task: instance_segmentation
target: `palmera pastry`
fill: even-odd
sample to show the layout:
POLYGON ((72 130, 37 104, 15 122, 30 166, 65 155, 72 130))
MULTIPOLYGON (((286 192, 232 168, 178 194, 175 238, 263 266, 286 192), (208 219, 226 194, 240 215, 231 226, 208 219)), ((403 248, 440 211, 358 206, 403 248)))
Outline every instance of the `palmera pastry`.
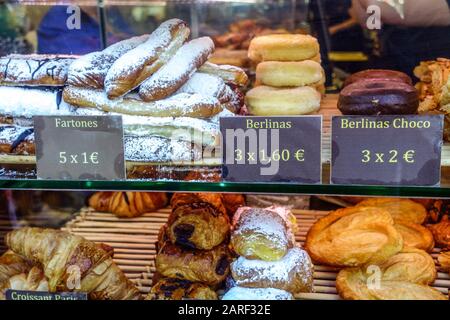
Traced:
POLYGON ((320 219, 312 226, 307 235, 305 247, 314 262, 340 267, 351 266, 361 266, 370 263, 380 263, 397 253, 403 248, 403 241, 401 235, 394 226, 394 221, 388 211, 382 208, 358 206, 349 208, 339 209, 320 219))
POLYGON ((278 87, 294 87, 307 86, 322 82, 324 77, 324 71, 320 64, 314 61, 308 60, 303 61, 282 62, 274 61, 270 61, 259 63, 256 69, 256 81, 263 85, 278 87))
POLYGON ((129 92, 139 86, 145 80, 157 71, 174 56, 178 50, 189 37, 190 31, 185 22, 178 19, 172 19, 164 22, 152 33, 146 42, 129 51, 123 55, 112 65, 107 74, 105 80, 105 87, 108 98, 117 98, 129 92))
POLYGON ((235 66, 227 65, 219 65, 208 62, 206 62, 197 70, 201 73, 204 73, 217 76, 221 78, 226 82, 232 83, 236 85, 243 86, 247 85, 249 80, 247 74, 240 68, 235 66))
POLYGON ((222 299, 223 300, 295 300, 291 293, 283 290, 272 288, 250 288, 235 286, 226 292, 222 299))
POLYGON ((424 250, 428 252, 432 251, 434 247, 434 242, 432 233, 425 227, 421 225, 414 223, 403 221, 395 221, 395 227, 400 233, 403 239, 404 247, 411 247, 424 250))
POLYGON ((220 194, 206 193, 175 193, 171 200, 172 211, 169 217, 167 234, 172 243, 195 249, 209 250, 222 243, 228 237, 230 229, 230 222, 220 194))
POLYGON ((162 275, 166 277, 192 281, 206 284, 211 286, 215 286, 223 282, 229 273, 229 267, 231 260, 231 253, 226 244, 222 244, 210 250, 199 250, 185 249, 180 246, 172 244, 171 240, 166 240, 159 245, 160 249, 156 257, 156 270, 162 275))
POLYGON ((450 252, 441 252, 438 257, 438 261, 442 270, 448 272, 450 272, 450 252))
POLYGON ((408 199, 394 198, 368 198, 358 203, 358 206, 365 206, 376 207, 381 208, 387 210, 395 221, 405 221, 419 224, 423 224, 427 216, 427 212, 425 207, 421 204, 417 202, 408 199))
POLYGON ((405 73, 393 70, 377 69, 367 69, 369 70, 364 70, 353 74, 347 78, 344 84, 344 87, 356 82, 367 79, 388 80, 396 82, 402 82, 412 86, 413 83, 410 77, 405 73))
POLYGON ((210 37, 203 37, 192 40, 183 45, 169 61, 140 85, 139 92, 140 97, 145 101, 153 101, 162 99, 169 96, 179 89, 200 66, 204 64, 210 55, 214 50, 214 44, 210 37))
POLYGON ((251 114, 257 116, 286 115, 300 115, 313 113, 320 108, 321 98, 321 94, 313 88, 306 86, 307 87, 285 88, 277 88, 266 86, 258 86, 247 92, 246 99, 246 104, 251 114))
POLYGON ((240 207, 236 212, 233 223, 233 230, 230 242, 235 252, 240 255, 249 259, 259 259, 267 261, 274 261, 279 260, 285 256, 289 248, 293 247, 294 242, 286 221, 276 211, 257 208, 240 207))
POLYGON ((212 97, 207 97, 197 94, 193 94, 181 93, 170 97, 166 99, 153 102, 147 102, 140 100, 138 96, 131 95, 113 100, 110 100, 102 90, 80 88, 74 87, 65 87, 63 94, 64 101, 77 107, 94 108, 108 112, 112 112, 130 115, 134 115, 160 117, 182 117, 209 118, 221 112, 223 108, 217 99, 212 97))
POLYGON ((215 291, 214 291, 206 285, 199 283, 192 282, 187 280, 183 280, 171 278, 163 278, 156 283, 151 289, 145 300, 182 300, 186 299, 205 300, 217 300, 218 297, 215 291))
POLYGON ((134 37, 116 43, 108 47, 102 51, 93 52, 80 57, 73 62, 69 67, 67 83, 70 85, 80 87, 88 87, 100 89, 104 87, 104 83, 107 73, 115 61, 116 61, 127 52, 135 48, 139 45, 148 40, 149 35, 144 35, 140 36, 134 37))
POLYGON ((89 198, 89 206, 101 212, 110 212, 115 214, 120 217, 128 217, 130 218, 139 216, 147 212, 150 212, 161 209, 167 205, 168 201, 166 193, 150 192, 97 192, 89 198))
POLYGON ((431 225, 428 227, 429 229, 432 233, 437 246, 446 249, 450 250, 450 221, 447 219, 449 218, 445 218, 439 223, 431 225))
POLYGON ((48 282, 42 270, 37 267, 32 267, 28 273, 23 273, 15 275, 10 278, 1 285, 0 286, 0 300, 4 300, 6 291, 9 290, 32 291, 49 292, 48 282))
POLYGON ((309 35, 295 34, 277 34, 275 35, 267 35, 254 38, 251 42, 249 48, 249 57, 253 62, 270 61, 298 61, 311 59, 319 54, 320 49, 317 39, 309 35))
POLYGON ((13 276, 19 274, 28 272, 31 268, 31 264, 27 260, 11 251, 8 251, 1 256, 0 257, 0 287, 6 281, 13 276))
POLYGON ((86 240, 82 237, 58 230, 25 227, 8 233, 6 237, 6 244, 14 252, 30 260, 35 264, 41 265, 48 282, 49 292, 76 291, 88 293, 90 299, 99 300, 126 300, 139 298, 139 291, 125 276, 111 258, 112 249, 86 240), (75 289, 67 287, 74 276, 80 276, 80 287, 75 289))
POLYGON ((309 292, 313 292, 313 279, 314 267, 306 251, 296 247, 289 250, 285 256, 280 260, 276 261, 266 261, 247 259, 241 256, 231 264, 231 270, 233 278, 238 286, 246 287, 259 288, 267 287, 281 289, 292 293, 309 292))
POLYGON ((64 86, 66 82, 70 64, 74 61, 75 57, 73 56, 57 55, 38 55, 40 54, 22 55, 14 54, 0 58, 0 84, 4 85, 25 86, 64 86))

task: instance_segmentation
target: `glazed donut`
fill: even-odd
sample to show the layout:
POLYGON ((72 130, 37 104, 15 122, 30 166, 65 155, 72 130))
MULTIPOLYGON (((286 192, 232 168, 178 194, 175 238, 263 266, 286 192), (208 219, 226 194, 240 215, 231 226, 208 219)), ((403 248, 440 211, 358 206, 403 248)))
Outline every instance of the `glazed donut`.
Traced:
POLYGON ((317 39, 309 35, 295 34, 276 34, 274 35, 269 35, 257 37, 252 40, 249 47, 249 57, 253 62, 270 61, 299 61, 311 59, 319 54, 320 48, 317 39))
POLYGON ((304 61, 281 62, 275 61, 269 61, 258 64, 256 71, 256 78, 257 82, 263 85, 278 87, 291 87, 306 86, 320 82, 324 77, 324 71, 320 64, 311 60, 306 60, 304 61))
POLYGON ((299 115, 308 114, 316 111, 320 108, 321 98, 321 94, 313 88, 309 87, 283 88, 275 88, 267 86, 258 86, 249 91, 246 96, 246 104, 249 110, 250 114, 258 116, 289 115, 299 115))

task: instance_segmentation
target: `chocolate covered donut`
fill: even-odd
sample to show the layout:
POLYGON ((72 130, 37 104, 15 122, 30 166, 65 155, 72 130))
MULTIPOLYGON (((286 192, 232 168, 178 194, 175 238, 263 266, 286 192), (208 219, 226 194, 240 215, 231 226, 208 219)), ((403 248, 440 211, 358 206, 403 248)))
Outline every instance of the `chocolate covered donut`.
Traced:
POLYGON ((369 115, 392 114, 398 115, 401 114, 416 114, 419 106, 419 102, 417 90, 413 86, 403 82, 389 80, 367 79, 353 83, 347 86, 341 91, 338 102, 338 109, 345 115, 369 115))
POLYGON ((395 82, 402 82, 407 84, 412 85, 412 81, 410 77, 405 73, 393 70, 377 69, 370 69, 362 71, 353 74, 346 79, 344 86, 345 87, 351 84, 359 81, 368 79, 385 80, 389 80, 395 82))

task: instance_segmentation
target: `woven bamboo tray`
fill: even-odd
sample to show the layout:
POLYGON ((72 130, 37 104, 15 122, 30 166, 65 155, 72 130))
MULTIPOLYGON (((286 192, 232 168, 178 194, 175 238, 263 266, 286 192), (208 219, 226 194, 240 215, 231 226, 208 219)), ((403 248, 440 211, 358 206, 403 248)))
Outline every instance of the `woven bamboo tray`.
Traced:
MULTIPOLYGON (((106 243, 114 248, 114 259, 118 265, 137 286, 143 295, 149 292, 155 267, 154 261, 156 253, 155 246, 159 229, 167 220, 170 209, 166 208, 152 213, 148 213, 140 217, 131 219, 120 219, 112 214, 96 212, 90 209, 82 210, 80 214, 66 225, 63 229, 93 241, 106 243)), ((304 293, 296 295, 296 299, 329 300, 339 299, 335 287, 335 281, 338 269, 316 264, 314 278, 314 293, 304 293)), ((303 245, 308 231, 314 222, 329 212, 322 211, 293 210, 298 222, 298 232, 295 239, 303 245)), ((434 285, 440 291, 447 294, 450 287, 450 275, 441 271, 436 259, 440 249, 436 249, 431 253, 438 268, 438 277, 434 285)))

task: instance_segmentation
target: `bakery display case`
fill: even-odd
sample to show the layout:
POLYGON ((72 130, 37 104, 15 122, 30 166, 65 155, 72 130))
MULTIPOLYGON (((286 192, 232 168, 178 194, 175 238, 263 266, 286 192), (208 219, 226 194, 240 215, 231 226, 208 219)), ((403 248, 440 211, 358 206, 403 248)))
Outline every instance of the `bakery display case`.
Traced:
POLYGON ((325 0, 173 0, 159 1, 145 0, 51 1, 0 1, 0 300, 42 299, 145 300, 448 300, 450 284, 450 223, 450 136, 449 132, 450 80, 450 2, 441 0, 424 8, 417 2, 373 1, 371 8, 358 1, 341 0, 338 7, 325 0))

